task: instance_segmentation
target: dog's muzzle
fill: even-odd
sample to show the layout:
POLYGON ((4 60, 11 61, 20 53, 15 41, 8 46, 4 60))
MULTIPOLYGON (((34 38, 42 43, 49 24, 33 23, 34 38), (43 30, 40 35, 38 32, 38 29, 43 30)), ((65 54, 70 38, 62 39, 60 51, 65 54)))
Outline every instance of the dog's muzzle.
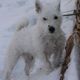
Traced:
POLYGON ((54 33, 55 32, 55 28, 52 26, 48 25, 49 29, 48 27, 50 33, 54 33))

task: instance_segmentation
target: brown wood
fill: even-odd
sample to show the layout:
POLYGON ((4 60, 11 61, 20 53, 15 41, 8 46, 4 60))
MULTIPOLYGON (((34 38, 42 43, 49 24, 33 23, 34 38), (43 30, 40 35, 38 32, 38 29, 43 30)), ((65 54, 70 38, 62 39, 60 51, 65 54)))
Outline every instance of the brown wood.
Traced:
POLYGON ((62 66, 60 74, 60 80, 64 80, 64 75, 68 67, 69 61, 70 63, 70 58, 71 52, 73 48, 74 45, 73 40, 73 36, 71 35, 68 39, 66 43, 66 49, 65 47, 66 51, 66 55, 63 63, 62 66))
MULTIPOLYGON (((70 61, 70 57, 73 47, 76 44, 78 48, 80 48, 80 47, 78 47, 78 46, 80 46, 80 0, 78 0, 76 1, 76 9, 73 14, 68 14, 63 16, 72 16, 72 15, 75 15, 76 16, 76 22, 73 31, 72 35, 68 39, 66 43, 66 49, 65 50, 66 50, 66 55, 64 60, 64 62, 63 61, 62 68, 61 68, 61 72, 60 72, 60 80, 64 80, 64 75, 65 75, 66 70, 68 69, 68 65, 70 61)), ((80 63, 80 60, 79 59, 77 63, 80 63)), ((80 52, 78 51, 79 52, 78 54, 80 55, 80 52)), ((78 71, 80 73, 80 71, 78 71)), ((79 50, 79 49, 78 49, 79 50)), ((79 64, 78 64, 79 65, 79 64)), ((80 68, 80 67, 79 67, 80 68)), ((80 74, 79 75, 80 75, 80 74)))

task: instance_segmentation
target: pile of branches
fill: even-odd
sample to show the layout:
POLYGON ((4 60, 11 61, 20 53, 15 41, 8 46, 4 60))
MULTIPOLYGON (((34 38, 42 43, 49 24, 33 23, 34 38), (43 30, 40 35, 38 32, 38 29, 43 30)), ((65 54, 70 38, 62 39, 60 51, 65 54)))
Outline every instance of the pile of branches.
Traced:
POLYGON ((75 9, 73 14, 68 14, 63 16, 70 16, 75 15, 76 21, 75 25, 73 29, 73 33, 71 35, 68 39, 66 43, 66 49, 65 47, 66 53, 65 60, 64 61, 61 68, 60 76, 60 80, 64 80, 65 73, 68 68, 68 65, 70 61, 70 56, 74 45, 80 45, 80 0, 77 0, 76 3, 76 11, 75 9))

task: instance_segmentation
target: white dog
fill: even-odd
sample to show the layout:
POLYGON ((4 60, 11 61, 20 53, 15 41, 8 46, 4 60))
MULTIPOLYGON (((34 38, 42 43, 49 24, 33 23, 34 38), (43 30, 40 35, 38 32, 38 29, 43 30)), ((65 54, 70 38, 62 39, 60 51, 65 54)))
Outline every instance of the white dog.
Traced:
POLYGON ((65 44, 65 39, 63 31, 62 31, 60 26, 61 24, 61 16, 58 5, 56 8, 55 4, 56 5, 55 3, 46 5, 41 4, 39 1, 36 1, 35 6, 36 4, 36 11, 38 15, 38 19, 36 25, 31 27, 26 27, 27 23, 26 24, 24 20, 20 25, 18 23, 18 28, 10 45, 7 56, 5 68, 4 72, 4 76, 5 80, 10 80, 10 76, 14 67, 15 66, 17 62, 21 55, 24 59, 26 64, 25 71, 26 69, 26 74, 29 75, 34 72, 34 70, 38 71, 42 71, 46 73, 53 69, 53 70, 61 65, 61 64, 63 60, 63 52, 65 44))

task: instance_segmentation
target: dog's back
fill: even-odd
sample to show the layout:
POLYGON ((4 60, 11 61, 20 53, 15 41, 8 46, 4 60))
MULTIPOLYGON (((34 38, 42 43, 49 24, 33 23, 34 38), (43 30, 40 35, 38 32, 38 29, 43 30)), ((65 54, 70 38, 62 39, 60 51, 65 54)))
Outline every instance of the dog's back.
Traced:
POLYGON ((15 24, 16 28, 16 31, 18 31, 25 27, 27 27, 29 24, 29 20, 25 17, 27 16, 23 17, 15 24))

